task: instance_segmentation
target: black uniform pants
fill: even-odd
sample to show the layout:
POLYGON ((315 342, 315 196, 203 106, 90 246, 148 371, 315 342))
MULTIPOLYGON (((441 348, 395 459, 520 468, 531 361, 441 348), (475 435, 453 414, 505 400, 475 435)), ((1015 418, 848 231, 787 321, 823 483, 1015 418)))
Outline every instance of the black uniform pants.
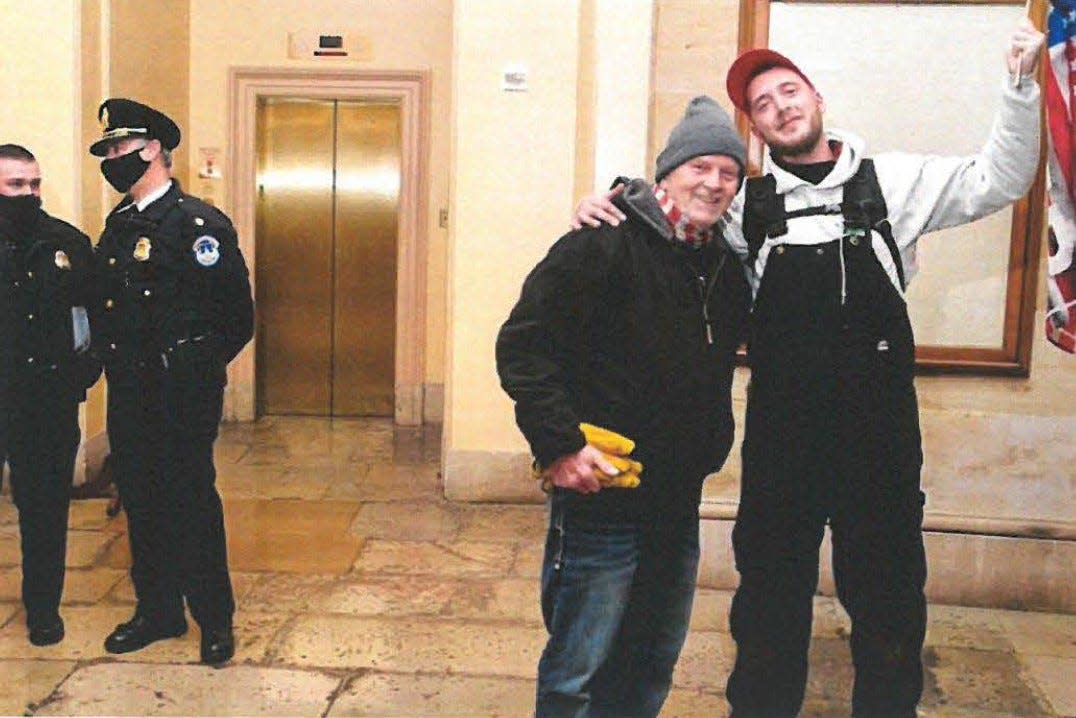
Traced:
POLYGON ((215 485, 213 446, 221 419, 223 387, 180 372, 170 372, 152 361, 108 366, 108 431, 115 478, 127 517, 132 563, 131 574, 137 600, 136 613, 156 622, 175 624, 183 619, 185 597, 196 622, 206 631, 230 626, 235 607, 227 563, 226 540, 221 500, 215 485))
POLYGON ((58 613, 64 581, 70 490, 80 435, 78 423, 78 400, 67 383, 52 372, 16 378, 9 416, 7 458, 10 468, 13 499, 18 510, 22 555, 22 596, 28 626, 32 627, 54 621, 58 613))
POLYGON ((742 497, 733 535, 736 564, 742 578, 729 617, 738 655, 726 690, 735 718, 793 718, 801 708, 806 684, 813 598, 818 578, 818 551, 827 520, 832 531, 834 573, 840 601, 852 619, 851 649, 855 670, 851 712, 858 718, 913 718, 922 689, 921 649, 925 631, 925 557, 921 532, 923 497, 918 484, 922 459, 914 385, 914 346, 905 304, 884 273, 867 242, 844 240, 843 272, 839 242, 807 247, 784 246, 771 252, 757 300, 749 352, 752 370, 743 451, 742 497), (842 274, 847 298, 841 304, 842 274))

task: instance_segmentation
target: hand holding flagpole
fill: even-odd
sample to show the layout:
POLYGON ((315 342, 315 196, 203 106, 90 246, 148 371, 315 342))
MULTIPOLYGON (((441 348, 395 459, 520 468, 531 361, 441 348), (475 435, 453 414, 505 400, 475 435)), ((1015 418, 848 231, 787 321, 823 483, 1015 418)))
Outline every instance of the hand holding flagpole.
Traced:
MULTIPOLYGON (((1033 0, 1026 0, 1023 16, 1019 29, 1012 39, 1012 44, 1010 50, 1010 61, 1012 73, 1012 86, 1018 88, 1021 84, 1024 73, 1023 66, 1028 48, 1021 44, 1020 30, 1030 30, 1037 33, 1029 18, 1033 0)), ((1037 63, 1032 61, 1028 74, 1032 74, 1037 63)), ((1041 38, 1036 50, 1035 61, 1042 44, 1041 38)))

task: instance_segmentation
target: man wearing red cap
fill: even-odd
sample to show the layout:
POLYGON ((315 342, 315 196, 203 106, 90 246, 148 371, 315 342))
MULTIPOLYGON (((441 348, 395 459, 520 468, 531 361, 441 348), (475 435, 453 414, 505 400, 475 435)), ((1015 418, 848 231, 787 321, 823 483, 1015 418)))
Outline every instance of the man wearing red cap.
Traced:
MULTIPOLYGON (((856 673, 852 701, 856 718, 914 718, 923 685, 921 656, 926 620, 926 564, 921 529, 924 495, 919 489, 922 454, 914 385, 914 343, 903 294, 906 281, 914 273, 916 240, 924 233, 977 220, 1021 198, 1032 184, 1039 157, 1039 96, 1033 77, 1044 38, 1025 20, 1011 37, 1009 69, 1021 82, 1006 81, 999 116, 983 149, 972 157, 933 157, 892 152, 867 160, 862 140, 847 132, 823 130, 824 100, 809 78, 791 61, 770 49, 746 52, 730 68, 726 83, 732 102, 750 117, 753 132, 768 144, 762 177, 751 179, 731 207, 728 227, 735 249, 745 261, 755 295, 749 352, 752 374, 745 429, 741 501, 732 538, 740 580, 729 618, 738 656, 726 690, 735 718, 793 718, 801 708, 806 682, 813 598, 818 578, 818 550, 827 521, 832 529, 834 570, 839 598, 853 621, 851 647, 856 673)), ((614 217, 609 203, 589 198, 580 205, 576 222, 614 217)))

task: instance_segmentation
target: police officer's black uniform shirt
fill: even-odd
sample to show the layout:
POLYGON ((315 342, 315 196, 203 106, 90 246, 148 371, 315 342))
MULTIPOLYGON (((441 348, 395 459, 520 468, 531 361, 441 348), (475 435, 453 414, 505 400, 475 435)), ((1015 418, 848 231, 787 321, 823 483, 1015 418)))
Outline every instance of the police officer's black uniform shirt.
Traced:
MULTIPOLYGON (((75 320, 72 309, 89 305, 92 289, 92 250, 89 238, 72 226, 39 210, 33 224, 20 230, 0 217, 0 269, 5 302, 0 319, 3 323, 3 367, 0 371, 0 391, 6 381, 32 383, 53 375, 68 384, 74 397, 84 398, 86 389, 97 378, 97 367, 83 347, 76 348, 75 320)), ((79 322, 83 332, 88 330, 84 319, 79 322)))
POLYGON ((108 367, 148 362, 166 369, 198 363, 208 374, 202 378, 224 384, 226 364, 233 359, 253 335, 253 308, 248 275, 232 223, 221 211, 181 191, 175 180, 165 193, 140 210, 126 197, 109 216, 96 251, 97 293, 92 309, 95 350, 108 367))

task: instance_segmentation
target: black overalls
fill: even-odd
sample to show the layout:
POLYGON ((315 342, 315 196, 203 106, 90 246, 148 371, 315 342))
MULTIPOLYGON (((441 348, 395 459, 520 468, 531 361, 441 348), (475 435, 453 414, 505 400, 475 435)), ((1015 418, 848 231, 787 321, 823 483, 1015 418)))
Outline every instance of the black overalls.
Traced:
MULTIPOLYGON (((827 520, 832 530, 834 570, 839 599, 853 621, 851 645, 855 670, 853 716, 912 718, 923 686, 920 653, 925 631, 925 558, 921 532, 923 496, 918 485, 922 458, 914 385, 914 345, 905 303, 876 258, 868 235, 806 246, 778 245, 770 251, 757 297, 749 353, 752 372, 743 449, 742 497, 733 535, 736 563, 742 579, 731 609, 731 631, 737 643, 737 660, 726 690, 736 718, 794 717, 800 709, 806 684, 813 598, 818 578, 818 550, 827 520)), ((791 221, 788 236, 794 236, 797 222, 791 221)))

